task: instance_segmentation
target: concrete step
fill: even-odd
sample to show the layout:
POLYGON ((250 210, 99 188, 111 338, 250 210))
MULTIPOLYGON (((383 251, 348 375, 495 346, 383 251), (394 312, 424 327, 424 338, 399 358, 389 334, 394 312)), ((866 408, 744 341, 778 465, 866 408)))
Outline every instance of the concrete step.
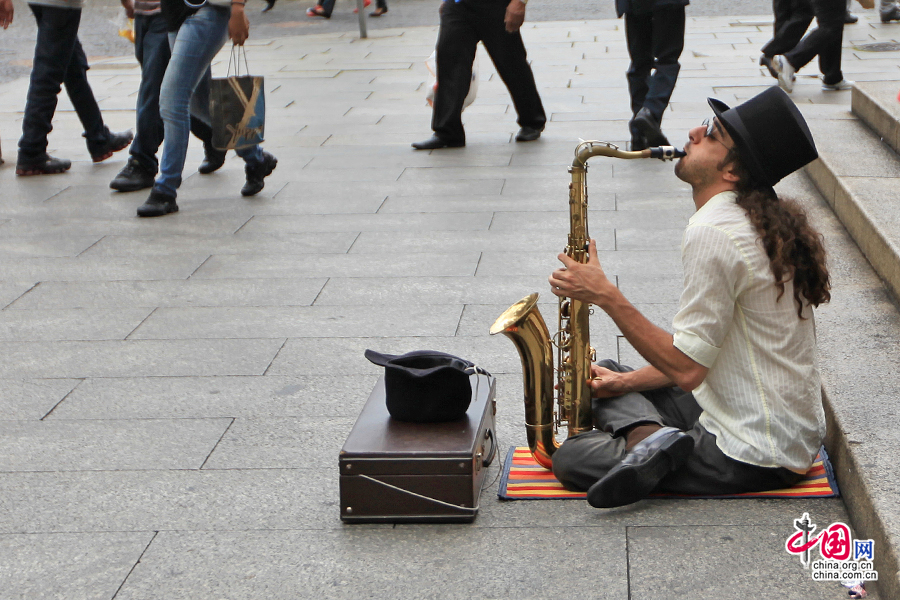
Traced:
POLYGON ((808 174, 877 273, 885 282, 895 297, 900 298, 900 201, 900 156, 863 122, 856 119, 810 120, 810 126, 819 150, 820 158, 806 167, 808 174))
POLYGON ((858 82, 852 91, 851 102, 851 110, 857 117, 865 123, 891 147, 897 152, 900 152, 900 93, 900 82, 894 81, 858 82))

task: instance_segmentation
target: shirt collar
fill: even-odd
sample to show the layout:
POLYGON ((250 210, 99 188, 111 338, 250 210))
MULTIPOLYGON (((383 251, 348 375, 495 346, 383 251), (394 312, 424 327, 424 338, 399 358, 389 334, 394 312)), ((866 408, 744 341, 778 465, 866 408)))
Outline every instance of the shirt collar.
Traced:
POLYGON ((714 208, 712 207, 728 202, 735 202, 738 194, 734 191, 730 190, 728 191, 721 192, 711 198, 698 210, 690 217, 689 224, 691 224, 702 215, 714 208))

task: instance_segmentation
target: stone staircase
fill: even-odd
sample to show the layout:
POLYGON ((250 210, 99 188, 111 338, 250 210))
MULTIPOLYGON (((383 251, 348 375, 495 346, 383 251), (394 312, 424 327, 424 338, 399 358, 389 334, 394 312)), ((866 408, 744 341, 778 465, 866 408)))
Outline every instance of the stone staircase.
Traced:
POLYGON ((900 82, 894 81, 857 83, 852 92, 851 110, 858 119, 827 122, 827 128, 820 127, 814 132, 821 158, 807 168, 807 172, 875 270, 896 297, 900 298, 900 195, 900 104, 897 98, 900 82))
MULTIPOLYGON (((900 81, 858 82, 852 92, 851 114, 833 115, 829 118, 809 121, 821 158, 805 168, 808 175, 882 282, 869 275, 856 249, 837 244, 828 251, 833 284, 831 305, 818 311, 819 347, 828 416, 828 446, 857 537, 875 539, 879 598, 900 598, 900 502, 900 484, 896 480, 896 460, 900 437, 897 433, 900 392, 900 312, 897 305, 900 294, 900 153, 900 81)), ((825 232, 827 246, 830 232, 825 232)))

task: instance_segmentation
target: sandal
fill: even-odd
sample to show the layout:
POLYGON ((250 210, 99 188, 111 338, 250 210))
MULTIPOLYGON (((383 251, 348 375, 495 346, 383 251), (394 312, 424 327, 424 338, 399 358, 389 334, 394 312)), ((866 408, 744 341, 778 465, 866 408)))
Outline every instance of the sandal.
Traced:
MULTIPOLYGON (((364 0, 364 8, 365 8, 371 5, 371 0, 364 0)), ((357 6, 353 11, 354 14, 358 14, 359 10, 357 6)))
POLYGON ((379 7, 368 16, 373 17, 379 17, 388 12, 387 8, 381 8, 379 7))
POLYGON ((327 14, 321 5, 317 5, 310 8, 306 11, 307 17, 323 17, 327 19, 331 16, 327 14))

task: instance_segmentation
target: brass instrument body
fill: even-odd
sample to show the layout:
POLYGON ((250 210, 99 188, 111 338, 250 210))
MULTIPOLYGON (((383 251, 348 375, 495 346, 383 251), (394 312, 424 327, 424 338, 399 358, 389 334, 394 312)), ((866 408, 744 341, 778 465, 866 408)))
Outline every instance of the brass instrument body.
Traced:
MULTIPOLYGON (((536 462, 549 470, 552 466, 552 455, 560 445, 555 436, 558 427, 566 423, 569 437, 593 429, 591 399, 591 364, 595 359, 595 351, 590 345, 589 324, 590 304, 570 298, 559 298, 558 333, 552 338, 537 306, 538 294, 533 293, 511 306, 492 325, 490 334, 503 333, 514 343, 523 365, 525 415, 528 446, 536 462), (557 348, 557 386, 556 401, 559 411, 554 411, 553 359, 552 348, 555 344, 557 348)), ((587 162, 591 157, 600 155, 626 159, 653 158, 668 160, 684 156, 683 152, 671 147, 650 148, 640 151, 622 151, 612 144, 591 141, 582 143, 576 148, 575 159, 570 167, 569 202, 570 230, 564 254, 580 263, 587 263, 589 238, 588 226, 587 162)))

